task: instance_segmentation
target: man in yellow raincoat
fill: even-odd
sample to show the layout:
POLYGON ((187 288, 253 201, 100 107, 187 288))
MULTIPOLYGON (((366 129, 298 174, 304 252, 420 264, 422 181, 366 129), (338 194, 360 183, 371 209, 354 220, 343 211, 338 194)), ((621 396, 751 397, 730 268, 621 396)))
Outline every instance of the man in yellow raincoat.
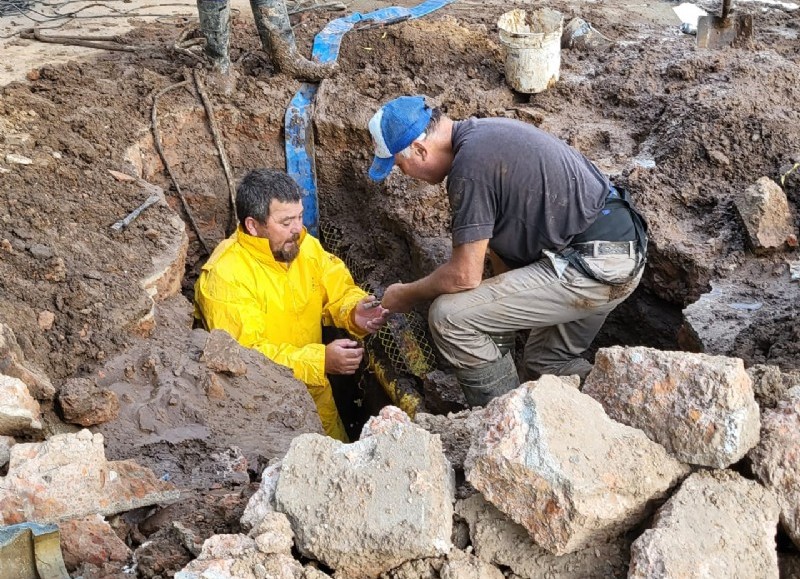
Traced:
POLYGON ((375 304, 375 298, 358 288, 342 260, 324 250, 319 241, 305 231, 302 222, 302 190, 286 173, 260 168, 246 175, 237 189, 236 205, 239 227, 233 235, 219 244, 203 268, 195 287, 196 314, 208 330, 224 329, 242 345, 259 351, 277 363, 289 367, 297 378, 305 383, 316 405, 325 431, 329 436, 347 442, 347 437, 336 407, 327 374, 354 374, 362 360, 364 350, 354 339, 338 339, 326 345, 322 343, 322 325, 334 325, 359 338, 376 331, 385 321, 388 311, 375 304))

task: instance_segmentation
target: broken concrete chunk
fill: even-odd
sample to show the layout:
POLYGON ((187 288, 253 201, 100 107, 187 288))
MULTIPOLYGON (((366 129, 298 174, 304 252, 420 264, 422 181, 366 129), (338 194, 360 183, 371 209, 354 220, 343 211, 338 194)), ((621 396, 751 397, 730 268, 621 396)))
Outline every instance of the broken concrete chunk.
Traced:
POLYGON ((328 437, 311 434, 296 437, 284 459, 276 491, 276 508, 287 515, 293 526, 299 551, 349 577, 374 577, 409 560, 444 555, 450 550, 454 487, 453 472, 443 453, 439 438, 414 425, 392 421, 387 429, 372 427, 377 434, 347 446, 328 437))
POLYGON ((282 462, 278 461, 263 470, 261 483, 259 488, 250 498, 241 518, 240 523, 245 530, 251 530, 250 537, 254 536, 252 531, 258 529, 263 521, 275 510, 275 492, 280 474, 282 462))
POLYGON ((42 426, 40 419, 40 408, 38 403, 30 394, 26 385, 20 380, 10 376, 0 375, 0 435, 13 436, 27 434, 41 430, 42 426))
POLYGON ((599 401, 611 418, 642 430, 653 440, 661 444, 680 461, 692 464, 724 468, 738 461, 759 441, 759 410, 754 398, 751 381, 740 359, 681 352, 668 352, 642 347, 631 348, 613 347, 598 351, 593 369, 582 391, 599 401))
POLYGON ((104 518, 98 515, 94 515, 85 518, 66 521, 59 523, 62 551, 66 567, 71 571, 78 569, 82 563, 88 563, 101 567, 106 563, 113 561, 122 562, 127 561, 132 554, 129 548, 116 534, 104 518))
POLYGON ((765 412, 762 419, 761 438, 758 445, 748 455, 751 461, 753 471, 762 483, 775 494, 781 509, 780 517, 782 525, 795 544, 800 548, 800 386, 790 390, 786 398, 780 401, 776 408, 765 412))
POLYGON ((786 195, 781 187, 771 179, 767 177, 761 177, 755 184, 748 188, 742 195, 735 199, 736 208, 745 226, 750 244, 756 252, 761 252, 776 249, 783 248, 789 238, 796 233, 786 195))
POLYGON ((700 471, 691 475, 657 514, 653 528, 644 532, 632 545, 629 579, 650 579, 654 577, 743 577, 778 578, 778 566, 775 537, 779 509, 776 501, 770 492, 755 482, 747 480, 733 471, 700 471))
POLYGON ((281 553, 290 554, 293 543, 294 535, 287 517, 281 513, 274 512, 268 514, 250 534, 250 536, 255 538, 256 545, 259 551, 266 554, 274 554, 281 553))
POLYGON ((110 390, 99 388, 94 380, 86 378, 76 378, 65 381, 59 392, 58 399, 65 421, 84 426, 91 426, 108 422, 117 418, 120 410, 120 404, 116 393, 110 390))
POLYGON ((527 579, 537 579, 543 577, 556 577, 560 579, 605 579, 611 577, 622 577, 626 575, 629 563, 630 540, 623 538, 561 556, 554 555, 534 543, 525 528, 515 523, 483 498, 479 493, 457 503, 455 509, 457 514, 466 520, 470 530, 471 541, 476 555, 482 560, 510 569, 516 576, 527 579))
POLYGON ((630 529, 647 515, 650 502, 665 497, 671 488, 689 472, 689 468, 668 455, 664 448, 648 439, 641 431, 612 421, 597 402, 553 376, 545 376, 538 381, 528 383, 490 403, 483 413, 484 427, 477 430, 465 464, 467 479, 485 498, 526 529, 537 544, 555 555, 571 553, 590 546, 602 544, 630 529))
POLYGON ((233 376, 240 376, 245 375, 247 371, 247 367, 241 356, 241 346, 226 332, 222 330, 211 330, 200 360, 206 363, 207 367, 214 371, 227 374, 233 376))
POLYGON ((20 379, 27 385, 31 395, 38 400, 52 400, 55 394, 55 389, 46 374, 37 368, 31 363, 25 360, 23 353, 17 342, 14 334, 10 327, 0 322, 0 373, 20 379))
POLYGON ((408 426, 412 424, 411 420, 405 412, 396 406, 385 406, 380 411, 378 416, 372 416, 364 425, 360 437, 360 441, 370 437, 388 433, 397 427, 408 426))
POLYGON ((206 579, 213 578, 262 579, 266 578, 285 579, 304 579, 304 570, 302 565, 289 555, 283 554, 269 555, 259 552, 253 539, 243 535, 214 535, 205 541, 198 559, 191 562, 183 569, 174 575, 175 579, 206 579))
POLYGON ((219 534, 208 538, 203 544, 202 550, 198 558, 201 560, 213 559, 234 558, 256 550, 255 540, 242 534, 219 534))
POLYGON ((110 515, 140 507, 177 500, 179 494, 172 484, 157 479, 151 471, 130 461, 109 462, 105 459, 102 435, 83 430, 75 434, 58 434, 41 443, 16 444, 12 447, 8 473, 0 490, 0 524, 12 524, 23 521, 48 523, 83 517, 94 514, 110 515))

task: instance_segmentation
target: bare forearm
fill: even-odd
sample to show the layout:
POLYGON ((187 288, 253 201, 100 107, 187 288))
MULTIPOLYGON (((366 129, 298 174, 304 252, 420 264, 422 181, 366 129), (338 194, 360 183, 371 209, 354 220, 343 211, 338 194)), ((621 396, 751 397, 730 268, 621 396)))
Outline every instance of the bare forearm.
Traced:
POLYGON ((427 276, 406 285, 409 297, 416 303, 433 300, 440 295, 456 293, 474 288, 480 283, 480 279, 469 279, 460 272, 452 262, 447 262, 439 267, 427 276))

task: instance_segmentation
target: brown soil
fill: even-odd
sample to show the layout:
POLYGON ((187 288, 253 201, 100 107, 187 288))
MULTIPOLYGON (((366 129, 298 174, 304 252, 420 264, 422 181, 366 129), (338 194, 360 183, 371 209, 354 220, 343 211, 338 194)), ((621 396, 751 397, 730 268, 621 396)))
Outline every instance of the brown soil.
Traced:
MULTIPOLYGON (((658 4, 646 15, 638 7, 581 6, 559 1, 551 4, 568 18, 579 15, 616 42, 610 49, 594 52, 562 51, 561 82, 540 95, 519 95, 505 86, 496 17, 513 5, 488 3, 456 4, 421 20, 346 35, 341 47, 339 75, 322 82, 314 116, 323 239, 347 260, 358 280, 372 287, 414 278, 446 259, 449 251, 447 200, 442 187, 428 187, 394 174, 383 187, 370 183, 365 174, 371 158, 366 122, 381 101, 406 93, 425 93, 452 117, 505 116, 529 121, 568 141, 630 189, 649 220, 652 238, 646 277, 638 293, 612 317, 597 344, 623 343, 675 347, 681 309, 709 290, 713 279, 732 280, 765 305, 734 341, 735 351, 719 353, 741 356, 747 364, 768 362, 789 369, 800 367, 797 283, 789 284, 786 262, 800 259, 796 249, 761 258, 750 254, 732 202, 735 195, 764 175, 777 179, 800 159, 800 60, 796 48, 800 12, 753 11, 758 36, 753 50, 701 51, 666 18, 670 4, 658 4), (785 279, 784 289, 764 296, 759 279, 785 279)), ((125 40, 147 48, 138 53, 105 53, 93 60, 38 68, 27 81, 0 88, 1 157, 14 152, 33 159, 33 165, 0 165, 9 171, 0 173, 0 321, 12 327, 27 358, 42 366, 57 387, 67 378, 91 374, 138 339, 132 334, 152 305, 140 285, 175 234, 170 221, 173 211, 185 217, 153 145, 150 117, 155 92, 190 77, 191 60, 170 50, 185 25, 160 22, 135 30, 125 40), (137 185, 113 179, 108 169, 136 174, 165 189, 169 206, 152 206, 124 232, 114 234, 109 227, 147 198, 137 185), (42 329, 37 320, 44 310, 56 314, 52 328, 42 329)), ((235 23, 232 55, 237 76, 235 89, 226 96, 212 79, 206 80, 236 179, 258 165, 284 168, 283 121, 286 106, 300 83, 277 73, 260 52, 253 22, 240 18, 235 23)), ((202 106, 191 83, 160 98, 159 126, 166 155, 210 247, 223 238, 229 218, 228 189, 202 106)), ((175 475, 196 457, 221 450, 190 446, 178 450, 161 441, 139 457, 154 470, 175 475), (168 467, 172 454, 180 455, 181 468, 168 467)), ((330 17, 311 13, 295 24, 299 47, 307 55, 313 36, 330 17)), ((183 286, 187 297, 205 254, 189 226, 190 249, 183 286)), ((800 200, 800 175, 793 173, 784 186, 795 211, 800 200)), ((211 472, 197 487, 228 483, 211 472)))

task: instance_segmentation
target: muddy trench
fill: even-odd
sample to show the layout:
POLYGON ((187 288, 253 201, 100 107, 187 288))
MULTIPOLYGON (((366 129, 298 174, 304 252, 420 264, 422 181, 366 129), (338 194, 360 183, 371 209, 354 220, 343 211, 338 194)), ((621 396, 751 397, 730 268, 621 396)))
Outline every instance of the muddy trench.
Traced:
MULTIPOLYGON (((342 43, 339 75, 320 84, 313 119, 322 244, 346 261, 357 282, 369 291, 418 278, 447 260, 450 252, 448 203, 444 188, 417 183, 395 172, 385 184, 375 185, 365 176, 372 157, 367 121, 381 103, 400 94, 426 94, 451 117, 502 116, 530 122, 568 141, 631 192, 650 223, 651 240, 645 276, 637 292, 610 316, 587 356, 609 345, 641 345, 667 350, 690 350, 741 357, 747 366, 770 363, 785 372, 800 372, 800 289, 788 281, 788 263, 798 261, 796 242, 762 255, 752 251, 733 199, 762 176, 782 181, 797 229, 800 224, 800 171, 789 172, 800 159, 800 59, 782 30, 799 31, 799 16, 773 10, 754 15, 760 34, 753 50, 698 53, 691 38, 651 22, 629 22, 623 10, 554 2, 567 18, 578 14, 618 41, 607 50, 562 50, 561 79, 549 92, 523 96, 506 87, 496 20, 510 5, 487 4, 480 12, 452 6, 421 20, 348 34, 342 43)), ((139 53, 105 53, 95 59, 33 70, 28 81, 0 88, 0 120, 6 139, 2 150, 31 157, 33 166, 13 166, 0 180, 0 321, 12 329, 22 355, 49 377, 56 391, 71 379, 89 377, 132 401, 151 384, 155 423, 193 425, 160 437, 141 427, 149 418, 123 410, 118 420, 93 430, 104 433, 109 460, 134 458, 160 477, 195 491, 167 509, 141 509, 113 518, 112 527, 136 552, 140 577, 170 576, 193 556, 169 522, 180 521, 198 538, 239 531, 238 520, 262 469, 288 444, 287 432, 276 433, 274 445, 256 451, 268 435, 242 435, 241 408, 255 421, 279 412, 282 423, 303 429, 309 410, 292 411, 293 397, 277 410, 253 388, 213 407, 192 399, 181 384, 193 353, 203 349, 191 327, 192 286, 206 257, 153 143, 153 94, 192 76, 193 61, 169 49, 186 24, 178 19, 140 27, 125 39, 144 48, 139 53), (140 178, 166 191, 166 203, 151 207, 121 233, 108 228, 146 198, 140 187, 110 175, 109 169, 140 178), (208 415, 229 425, 209 439, 208 415)), ((283 114, 300 83, 276 72, 259 50, 253 22, 239 16, 234 22, 232 55, 237 83, 229 94, 203 73, 235 178, 256 167, 285 168, 283 114)), ((352 436, 382 406, 411 394, 415 409, 439 415, 465 407, 426 333, 424 308, 404 319, 422 351, 422 370, 397 353, 396 335, 387 330, 367 344, 376 357, 353 379, 334 385, 352 436)), ((210 249, 224 238, 230 217, 228 186, 201 101, 191 82, 159 98, 157 122, 165 155, 210 249)), ((294 22, 298 45, 305 52, 330 15, 310 12, 294 22)), ((48 433, 78 430, 61 420, 57 403, 44 401, 48 433)))

